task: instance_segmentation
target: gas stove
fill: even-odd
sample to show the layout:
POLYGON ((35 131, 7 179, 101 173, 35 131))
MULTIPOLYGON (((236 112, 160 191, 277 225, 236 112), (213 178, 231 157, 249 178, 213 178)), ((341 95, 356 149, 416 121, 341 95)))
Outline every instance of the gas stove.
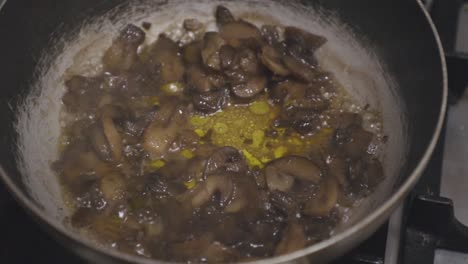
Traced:
MULTIPOLYGON (((468 203, 464 202, 468 199, 468 163, 465 159, 468 155, 468 120, 465 116, 468 112, 468 94, 465 95, 465 89, 468 83, 468 1, 458 0, 424 0, 439 31, 445 49, 449 73, 450 104, 445 129, 440 138, 430 163, 420 181, 402 206, 396 210, 391 219, 370 238, 354 250, 334 263, 339 264, 394 264, 398 263, 409 264, 419 263, 450 264, 468 263, 468 203)), ((13 264, 28 263, 86 263, 43 232, 39 227, 15 202, 2 185, 0 185, 0 262, 13 264)), ((0 0, 0 8, 4 1, 0 0)))

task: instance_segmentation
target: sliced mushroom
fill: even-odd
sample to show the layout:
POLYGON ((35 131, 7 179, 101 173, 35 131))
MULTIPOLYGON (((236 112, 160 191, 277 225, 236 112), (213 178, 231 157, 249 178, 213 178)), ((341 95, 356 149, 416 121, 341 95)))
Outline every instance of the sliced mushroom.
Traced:
POLYGON ((172 244, 169 250, 174 257, 176 261, 185 262, 189 262, 194 259, 202 259, 206 262, 211 263, 221 263, 233 258, 237 255, 234 250, 225 246, 217 241, 214 241, 212 235, 208 234, 196 239, 186 241, 172 244))
POLYGON ((193 191, 189 197, 191 197, 191 204, 193 208, 197 208, 203 205, 210 200, 212 196, 216 193, 220 193, 220 205, 225 206, 229 201, 232 197, 234 186, 233 188, 232 175, 212 175, 207 177, 205 181, 197 186, 193 191))
POLYGON ((260 207, 260 200, 259 193, 254 180, 246 175, 238 174, 233 176, 233 191, 232 196, 229 202, 224 209, 224 212, 229 213, 237 213, 242 211, 242 216, 246 219, 256 219, 257 215, 261 212, 260 207))
POLYGON ((334 117, 332 119, 331 126, 336 128, 339 129, 345 129, 352 126, 362 126, 362 118, 359 114, 355 113, 347 112, 343 112, 345 113, 340 113, 334 117))
POLYGON ((303 212, 305 215, 317 217, 325 217, 329 215, 332 209, 336 206, 340 192, 338 183, 336 179, 329 175, 324 178, 317 191, 315 196, 311 197, 310 200, 305 203, 303 210, 303 212))
POLYGON ((157 114, 157 113, 159 109, 160 108, 154 107, 151 109, 146 113, 139 117, 132 119, 126 120, 124 123, 124 131, 129 135, 135 137, 140 137, 143 133, 145 130, 153 120, 157 114))
POLYGON ((331 157, 330 163, 329 161, 328 164, 328 173, 330 176, 335 178, 338 182, 342 189, 346 190, 349 186, 350 185, 348 177, 348 164, 345 159, 344 159, 340 157, 331 157))
POLYGON ((303 49, 311 50, 313 52, 323 46, 327 41, 327 39, 321 36, 310 33, 296 27, 286 27, 284 34, 285 40, 287 45, 299 45, 303 49))
POLYGON ((286 76, 290 74, 290 72, 288 68, 283 64, 282 59, 282 55, 272 47, 270 46, 263 46, 262 49, 261 57, 260 57, 263 64, 270 70, 275 74, 279 75, 280 76, 286 76))
POLYGON ((192 102, 196 110, 200 111, 204 113, 209 114, 214 113, 222 109, 226 106, 228 98, 228 92, 224 89, 214 91, 205 93, 195 93, 192 97, 192 102))
POLYGON ((154 44, 150 48, 148 62, 149 60, 150 65, 157 66, 160 68, 161 77, 165 83, 177 82, 182 80, 185 72, 185 67, 182 59, 179 53, 179 48, 178 44, 162 33, 154 44))
POLYGON ((233 85, 244 84, 248 81, 249 77, 246 73, 238 69, 229 69, 224 72, 227 77, 230 84, 233 85))
POLYGON ((62 101, 67 111, 74 113, 81 112, 93 112, 98 104, 103 94, 103 90, 101 88, 101 80, 97 78, 92 78, 76 75, 65 82, 67 89, 64 95, 63 94, 62 101))
POLYGON ((248 99, 252 98, 256 96, 265 90, 267 82, 267 81, 266 77, 262 76, 253 76, 245 83, 238 84, 231 87, 233 94, 240 98, 244 99, 248 99))
POLYGON ((290 80, 286 80, 276 85, 273 89, 273 93, 275 97, 279 97, 278 101, 282 102, 284 107, 293 107, 302 109, 325 110, 329 105, 328 101, 324 98, 320 92, 315 89, 307 84, 300 82, 290 80))
POLYGON ((306 64, 297 59, 290 56, 284 56, 283 61, 285 65, 294 77, 307 82, 313 82, 317 74, 315 67, 306 64))
POLYGON ((223 172, 223 171, 239 173, 245 173, 247 170, 247 164, 245 159, 241 153, 236 149, 232 147, 222 147, 217 150, 211 155, 207 161, 205 171, 205 175, 209 175, 218 172, 223 172))
POLYGON ((146 176, 145 186, 145 190, 149 191, 159 199, 162 199, 168 197, 173 197, 181 194, 185 191, 185 187, 180 183, 175 181, 171 181, 165 177, 164 177, 158 173, 152 173, 146 176))
POLYGON ((218 242, 214 242, 216 243, 211 243, 204 251, 202 255, 203 257, 207 259, 208 262, 217 263, 221 263, 227 261, 225 260, 233 259, 237 254, 234 249, 225 246, 218 242))
POLYGON ((373 138, 373 133, 369 132, 358 126, 354 125, 344 129, 337 129, 333 137, 334 141, 339 147, 342 150, 352 158, 354 159, 358 159, 367 153, 368 148, 373 138))
POLYGON ((66 148, 61 155, 61 159, 53 164, 53 170, 60 174, 60 177, 64 184, 68 186, 72 186, 74 190, 79 191, 81 185, 91 181, 97 180, 108 172, 111 168, 108 163, 107 163, 100 158, 95 151, 89 150, 85 140, 81 141, 77 141, 66 148))
POLYGON ((195 180, 199 181, 198 180, 202 179, 205 171, 206 165, 206 160, 198 157, 194 157, 196 158, 191 159, 188 164, 184 174, 185 174, 185 177, 186 181, 195 180))
POLYGON ((106 200, 107 202, 112 203, 113 203, 124 198, 125 192, 125 181, 123 180, 121 175, 117 173, 110 173, 101 178, 100 182, 99 187, 102 192, 103 196, 106 200))
POLYGON ((268 187, 271 191, 278 190, 284 192, 289 191, 292 187, 294 183, 294 178, 298 179, 308 181, 316 184, 320 182, 322 175, 320 168, 311 161, 303 157, 295 156, 288 156, 269 163, 265 169, 267 183, 268 187))
POLYGON ((193 259, 200 258, 203 251, 206 248, 213 242, 213 235, 204 235, 199 238, 182 242, 174 243, 171 244, 168 250, 175 259, 177 261, 183 262, 187 262, 188 260, 193 259))
POLYGON ((130 24, 121 31, 119 36, 115 39, 111 46, 105 53, 103 59, 104 68, 109 71, 113 72, 124 71, 129 70, 132 66, 138 59, 138 55, 137 50, 139 46, 143 43, 145 39, 145 32, 135 25, 130 24))
POLYGON ((237 184, 235 184, 233 190, 232 197, 230 201, 226 206, 224 210, 227 213, 236 213, 240 211, 245 208, 250 201, 248 199, 248 194, 247 194, 245 189, 242 188, 245 186, 240 186, 237 184))
POLYGON ((225 40, 221 37, 219 33, 215 32, 207 32, 204 37, 204 45, 201 54, 204 65, 215 70, 221 70, 221 65, 220 56, 219 52, 222 46, 225 45, 225 40))
POLYGON ((187 71, 187 81, 194 90, 199 93, 206 93, 211 91, 215 88, 208 76, 200 67, 194 65, 190 67, 189 67, 187 71))
POLYGON ((380 162, 376 159, 370 159, 366 157, 351 163, 349 167, 349 180, 351 184, 352 190, 354 193, 361 194, 373 189, 382 181, 384 175, 382 166, 380 162))
POLYGON ((259 71, 259 62, 255 52, 252 49, 248 48, 240 48, 242 49, 238 49, 235 55, 233 65, 234 68, 243 72, 250 75, 254 75, 258 73, 259 71))
POLYGON ((223 75, 216 72, 210 72, 208 76, 208 78, 213 86, 219 89, 223 88, 226 86, 227 82, 226 78, 223 75))
POLYGON ((262 40, 262 36, 260 30, 254 25, 248 22, 244 21, 237 21, 224 24, 220 27, 220 33, 221 37, 227 41, 231 46, 235 47, 239 47, 248 39, 259 42, 263 41, 262 40))
POLYGON ((303 229, 302 225, 295 221, 291 221, 288 225, 283 233, 282 238, 275 250, 275 255, 281 255, 293 252, 300 249, 304 248, 307 244, 307 239, 303 229))
POLYGON ((320 118, 320 114, 317 110, 304 108, 297 108, 291 107, 293 108, 288 109, 286 114, 287 114, 289 122, 291 122, 294 129, 299 133, 304 135, 308 134, 312 134, 319 130, 322 124, 322 120, 320 118))
POLYGON ((274 208, 283 214, 287 216, 291 215, 295 215, 300 209, 299 205, 295 199, 289 193, 275 190, 277 191, 274 191, 270 192, 268 197, 270 202, 273 207, 274 208))
POLYGON ((195 19, 191 18, 193 19, 185 19, 183 22, 183 26, 185 30, 190 31, 196 31, 202 28, 203 26, 203 25, 199 20, 195 19))
POLYGON ((113 161, 120 161, 122 157, 123 151, 122 139, 120 135, 115 126, 113 119, 109 116, 103 116, 102 119, 102 124, 103 130, 111 149, 113 161))
POLYGON ((156 114, 154 119, 145 131, 143 137, 143 149, 149 154, 152 159, 157 159, 163 157, 163 156, 177 137, 177 133, 179 128, 180 119, 183 119, 184 114, 185 114, 181 107, 183 107, 177 100, 173 101, 169 99, 160 109, 156 114))
POLYGON ((202 41, 194 41, 184 46, 182 51, 183 57, 185 62, 192 64, 200 64, 202 61, 201 53, 203 46, 203 45, 202 41))
POLYGON ((89 130, 89 138, 91 145, 93 148, 95 152, 99 157, 100 158, 105 161, 112 161, 112 152, 106 137, 103 130, 102 126, 103 125, 98 123, 98 124, 93 125, 89 130))
POLYGON ((114 124, 112 113, 104 110, 101 118, 100 123, 93 125, 89 131, 89 137, 91 145, 95 151, 99 156, 102 160, 110 162, 111 161, 117 162, 121 160, 123 153, 122 139, 114 124))
POLYGON ((216 21, 219 27, 220 26, 221 26, 228 23, 234 22, 235 20, 234 16, 232 14, 229 9, 224 6, 220 5, 218 6, 217 7, 215 13, 216 21))
POLYGON ((162 126, 157 123, 153 121, 149 127, 145 131, 143 138, 143 147, 148 154, 150 155, 151 159, 158 159, 164 157, 173 141, 175 140, 177 136, 178 126, 175 124, 171 124, 167 126, 162 126))
POLYGON ((234 61, 235 55, 236 55, 236 51, 232 46, 228 45, 223 45, 220 50, 220 57, 221 67, 222 69, 226 69, 230 68, 234 61))
POLYGON ((263 25, 260 30, 263 37, 269 45, 276 45, 279 43, 280 37, 280 35, 277 26, 271 25, 263 25))

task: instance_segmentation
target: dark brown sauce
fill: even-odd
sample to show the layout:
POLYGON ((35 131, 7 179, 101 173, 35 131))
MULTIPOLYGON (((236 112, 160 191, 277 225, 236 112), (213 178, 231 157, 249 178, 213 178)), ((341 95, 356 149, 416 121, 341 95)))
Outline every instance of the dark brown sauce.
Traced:
MULTIPOLYGON (((154 43, 137 52, 145 39, 145 32, 132 24, 124 28, 103 57, 103 72, 92 77, 74 76, 66 81, 67 90, 63 98, 66 113, 75 118, 63 128, 60 159, 52 164, 73 204, 72 226, 85 232, 101 243, 128 253, 168 261, 197 262, 228 262, 253 260, 289 253, 328 238, 341 217, 338 207, 351 207, 354 201, 368 195, 384 177, 380 161, 367 150, 377 141, 376 136, 362 128, 362 115, 344 111, 339 106, 341 91, 332 74, 322 70, 313 53, 326 43, 326 39, 294 27, 268 26, 257 27, 245 21, 236 19, 227 8, 219 6, 215 13, 219 32, 198 32, 201 37, 183 45, 163 35, 154 43)), ((185 31, 202 31, 204 27, 195 19, 184 21, 185 31)), ((143 27, 147 30, 151 24, 145 23, 143 27)))

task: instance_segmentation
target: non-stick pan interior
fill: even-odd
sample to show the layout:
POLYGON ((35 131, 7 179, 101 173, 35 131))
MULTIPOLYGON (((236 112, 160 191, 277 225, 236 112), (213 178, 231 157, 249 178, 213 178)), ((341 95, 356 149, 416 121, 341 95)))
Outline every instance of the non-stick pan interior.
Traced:
MULTIPOLYGON (((31 1, 21 0, 8 2, 0 17, 0 33, 9 40, 0 42, 0 72, 2 79, 0 120, 4 125, 0 135, 4 147, 0 151, 2 165, 10 180, 27 199, 33 200, 58 226, 69 213, 62 201, 59 186, 49 164, 56 158, 60 126, 59 122, 60 98, 64 91, 63 80, 68 75, 97 65, 100 55, 120 28, 130 22, 138 24, 143 20, 153 21, 153 38, 171 22, 181 22, 184 17, 196 17, 203 21, 211 17, 217 1, 98 1, 31 1)), ((301 1, 310 7, 288 1, 231 1, 223 2, 237 14, 248 14, 253 21, 262 22, 267 21, 297 26, 325 36, 329 39, 328 44, 318 52, 319 61, 333 73, 361 106, 367 104, 382 112, 385 133, 390 137, 382 155, 385 168, 386 180, 373 195, 364 201, 359 209, 355 210, 341 228, 351 225, 382 204, 417 165, 431 139, 436 127, 441 106, 443 80, 439 52, 431 31, 421 13, 411 13, 412 8, 418 10, 418 3, 410 4, 405 1, 394 1, 393 5, 384 3, 375 4, 372 0, 360 1, 301 1), (250 16, 253 9, 258 16, 250 16)))

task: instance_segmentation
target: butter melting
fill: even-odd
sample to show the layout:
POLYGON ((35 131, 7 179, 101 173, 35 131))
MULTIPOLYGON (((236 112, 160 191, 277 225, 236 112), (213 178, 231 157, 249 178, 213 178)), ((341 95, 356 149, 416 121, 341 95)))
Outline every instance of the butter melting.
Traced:
POLYGON ((333 130, 325 126, 315 134, 310 136, 303 136, 295 132, 287 131, 283 128, 274 128, 273 121, 278 118, 280 111, 279 107, 269 103, 266 98, 261 98, 248 105, 231 105, 227 107, 222 111, 209 116, 193 115, 190 120, 193 127, 194 132, 202 138, 210 132, 210 139, 212 144, 219 146, 231 146, 241 150, 251 167, 263 168, 265 164, 272 160, 280 158, 286 155, 308 155, 312 149, 318 149, 317 146, 324 144, 330 139, 333 130), (271 137, 272 132, 276 135, 271 137))

